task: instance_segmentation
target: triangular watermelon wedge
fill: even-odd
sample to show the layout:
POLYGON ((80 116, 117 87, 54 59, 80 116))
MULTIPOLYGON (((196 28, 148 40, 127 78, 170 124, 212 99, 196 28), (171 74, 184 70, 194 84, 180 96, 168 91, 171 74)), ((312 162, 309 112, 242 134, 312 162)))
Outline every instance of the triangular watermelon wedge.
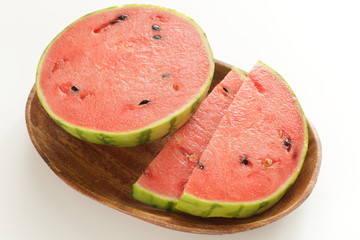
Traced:
POLYGON ((308 138, 307 122, 299 103, 291 89, 281 76, 262 62, 258 62, 249 74, 213 135, 207 147, 199 161, 199 167, 194 169, 175 208, 193 215, 205 217, 248 217, 261 213, 274 205, 294 182, 300 171, 307 152, 308 138))
POLYGON ((133 186, 132 196, 136 199, 142 202, 161 209, 172 210, 177 201, 181 196, 184 186, 193 170, 197 166, 202 153, 210 140, 215 130, 242 84, 246 77, 244 73, 235 67, 230 71, 226 76, 213 90, 201 104, 196 112, 188 122, 173 135, 161 151, 144 172, 133 186))

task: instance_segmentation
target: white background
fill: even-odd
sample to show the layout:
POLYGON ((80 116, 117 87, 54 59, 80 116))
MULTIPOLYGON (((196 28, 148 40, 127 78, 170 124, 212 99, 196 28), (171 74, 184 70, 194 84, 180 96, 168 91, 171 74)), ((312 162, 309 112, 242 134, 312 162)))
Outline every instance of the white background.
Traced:
POLYGON ((48 167, 35 150, 28 136, 25 121, 25 107, 27 96, 34 83, 37 63, 45 47, 59 32, 73 21, 90 12, 111 6, 122 5, 133 1, 53 0, 10 1, 0 0, 0 77, 1 81, 0 152, 0 240, 35 239, 157 239, 208 239, 277 239, 360 239, 358 217, 360 210, 359 178, 360 172, 359 124, 360 120, 359 96, 360 8, 356 0, 326 1, 317 0, 289 1, 274 0, 270 1, 220 0, 142 1, 136 3, 148 3, 173 8, 191 17, 199 23, 207 35, 216 58, 249 71, 257 60, 262 60, 280 73, 292 87, 299 99, 308 118, 318 130, 323 146, 323 160, 318 182, 309 198, 295 211, 275 223, 250 231, 227 235, 213 236, 185 233, 163 228, 134 218, 103 205, 80 194, 61 181, 48 167))

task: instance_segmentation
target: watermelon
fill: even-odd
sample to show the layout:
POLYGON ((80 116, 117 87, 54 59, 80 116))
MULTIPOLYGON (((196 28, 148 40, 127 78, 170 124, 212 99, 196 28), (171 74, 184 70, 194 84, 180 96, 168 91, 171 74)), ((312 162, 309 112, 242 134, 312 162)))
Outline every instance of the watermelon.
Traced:
POLYGON ((37 95, 42 105, 50 116, 69 133, 83 140, 95 143, 117 146, 133 146, 150 142, 161 138, 178 129, 191 117, 207 93, 211 82, 214 70, 214 59, 204 32, 193 20, 173 10, 149 5, 127 5, 122 7, 114 7, 91 13, 77 20, 65 29, 48 45, 39 62, 37 71, 36 84, 37 95))
POLYGON ((201 104, 197 111, 185 125, 172 135, 164 147, 139 178, 133 186, 132 195, 135 199, 152 206, 163 209, 172 210, 182 193, 184 187, 193 169, 198 166, 198 162, 211 137, 237 92, 246 77, 238 68, 234 67, 226 76, 212 91, 201 104))
POLYGON ((193 170, 176 205, 176 209, 193 215, 205 217, 249 217, 260 213, 268 209, 279 201, 289 187, 293 184, 301 169, 307 151, 308 137, 307 122, 299 103, 291 89, 281 76, 262 62, 258 62, 249 74, 214 133, 207 147, 199 160, 199 166, 193 170))

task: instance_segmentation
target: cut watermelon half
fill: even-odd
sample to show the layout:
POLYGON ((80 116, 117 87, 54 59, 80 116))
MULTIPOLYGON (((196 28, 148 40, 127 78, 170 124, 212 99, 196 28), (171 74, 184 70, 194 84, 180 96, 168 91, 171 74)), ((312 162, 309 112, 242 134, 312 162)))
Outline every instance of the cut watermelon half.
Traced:
POLYGON ((86 15, 73 23, 64 30, 51 42, 42 55, 37 69, 36 90, 41 103, 50 116, 69 133, 83 140, 95 143, 118 146, 132 146, 146 143, 159 139, 176 130, 191 117, 206 94, 211 83, 214 70, 214 63, 212 53, 205 35, 199 26, 191 19, 173 10, 149 5, 129 5, 121 7, 109 8, 86 15))
POLYGON ((234 66, 226 76, 212 91, 201 104, 197 111, 187 123, 175 133, 171 137, 164 147, 143 173, 133 186, 132 195, 135 199, 152 206, 163 209, 172 210, 180 197, 187 181, 194 168, 197 166, 202 153, 208 144, 214 132, 246 77, 244 73, 234 66))
POLYGON ((249 74, 214 133, 206 149, 199 160, 199 167, 195 168, 188 179, 181 197, 176 205, 176 209, 198 216, 207 217, 249 217, 260 213, 268 209, 281 199, 285 192, 294 182, 300 171, 307 152, 308 138, 307 122, 299 103, 291 89, 281 76, 262 62, 258 62, 249 74))

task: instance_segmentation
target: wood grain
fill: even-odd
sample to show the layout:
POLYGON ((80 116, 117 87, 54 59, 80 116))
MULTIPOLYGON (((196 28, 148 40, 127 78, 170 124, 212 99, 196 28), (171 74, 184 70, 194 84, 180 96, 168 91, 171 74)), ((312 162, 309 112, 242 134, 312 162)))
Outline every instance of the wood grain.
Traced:
MULTIPOLYGON (((57 126, 53 120, 49 117, 42 107, 37 97, 35 88, 33 88, 28 98, 26 109, 26 121, 30 137, 37 151, 56 175, 77 191, 99 202, 132 216, 159 226, 181 231, 206 234, 221 234, 245 231, 266 225, 286 215, 298 207, 309 196, 315 185, 321 164, 321 147, 320 140, 313 126, 309 123, 309 149, 303 168, 296 182, 283 198, 274 207, 263 213, 253 217, 242 219, 208 218, 201 218, 182 213, 168 212, 149 207, 131 198, 130 194, 132 185, 151 161, 162 148, 167 139, 141 146, 123 148, 99 145, 85 142, 70 135, 57 126)), ((213 84, 217 84, 230 70, 230 66, 217 60, 213 84)))

